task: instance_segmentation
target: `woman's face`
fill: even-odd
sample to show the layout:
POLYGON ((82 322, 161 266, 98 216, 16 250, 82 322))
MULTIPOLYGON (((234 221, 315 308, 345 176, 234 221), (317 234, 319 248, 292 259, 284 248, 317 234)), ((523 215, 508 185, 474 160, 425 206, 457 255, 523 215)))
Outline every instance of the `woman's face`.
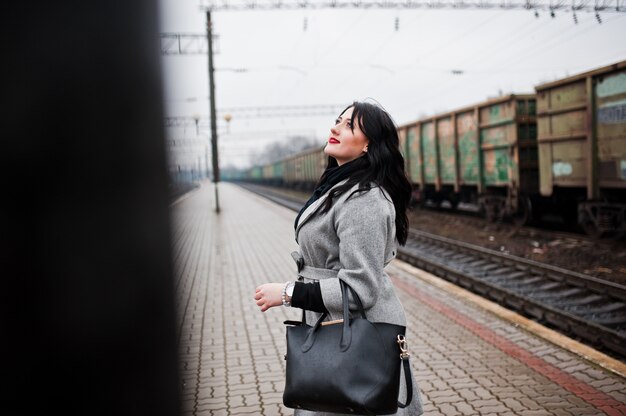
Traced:
POLYGON ((330 130, 330 135, 324 150, 325 154, 336 159, 339 166, 355 159, 367 152, 367 146, 369 141, 365 135, 361 130, 357 122, 352 120, 353 107, 349 107, 335 122, 335 124, 330 130))

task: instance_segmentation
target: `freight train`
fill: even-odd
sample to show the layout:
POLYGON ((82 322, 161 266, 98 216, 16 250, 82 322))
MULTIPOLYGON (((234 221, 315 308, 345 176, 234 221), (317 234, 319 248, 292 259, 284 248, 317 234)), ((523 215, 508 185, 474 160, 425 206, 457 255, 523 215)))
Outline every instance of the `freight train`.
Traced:
MULTIPOLYGON (((521 224, 549 215, 558 214, 565 222, 576 223, 591 235, 623 235, 626 231, 626 60, 606 67, 536 86, 534 94, 513 94, 398 126, 398 131, 407 171, 414 188, 414 200, 418 203, 455 208, 462 204, 473 205, 490 220, 510 218, 521 224)), ((327 158, 321 148, 315 148, 264 166, 256 166, 245 172, 242 179, 271 185, 311 190, 326 166, 327 158)))

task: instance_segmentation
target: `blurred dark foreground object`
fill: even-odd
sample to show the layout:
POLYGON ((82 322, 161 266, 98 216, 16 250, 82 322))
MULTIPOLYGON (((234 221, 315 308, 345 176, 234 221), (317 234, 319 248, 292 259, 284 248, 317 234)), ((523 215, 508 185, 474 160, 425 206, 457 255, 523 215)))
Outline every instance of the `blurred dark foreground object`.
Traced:
POLYGON ((2 90, 3 139, 0 152, 2 205, 0 209, 0 333, 1 357, 0 414, 7 416, 29 414, 94 415, 177 415, 179 406, 172 271, 170 256, 166 159, 162 126, 161 76, 156 1, 115 2, 101 1, 12 2, 2 8, 3 41, 2 90))

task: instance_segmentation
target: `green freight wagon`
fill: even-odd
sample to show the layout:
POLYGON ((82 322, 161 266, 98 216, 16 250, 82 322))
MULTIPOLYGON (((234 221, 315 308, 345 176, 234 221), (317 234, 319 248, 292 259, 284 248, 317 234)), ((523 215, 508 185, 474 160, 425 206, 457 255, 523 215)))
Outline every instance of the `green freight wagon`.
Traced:
POLYGON ((326 165, 326 161, 322 148, 317 147, 299 153, 289 157, 284 160, 284 177, 285 185, 296 189, 311 190, 321 175, 326 165))
POLYGON ((284 160, 280 160, 275 162, 270 166, 272 166, 271 171, 272 185, 277 186, 282 186, 283 182, 284 168, 285 162, 284 160))
POLYGON ((262 166, 262 173, 263 183, 272 186, 282 186, 283 161, 278 161, 262 166))
POLYGON ((563 206, 575 209, 574 215, 581 226, 592 235, 608 233, 623 234, 626 230, 626 60, 615 64, 577 75, 537 86, 538 132, 540 176, 540 191, 542 196, 558 201, 563 206))
POLYGON ((399 133, 404 139, 408 155, 408 172, 422 203, 429 201, 437 205, 447 201, 454 208, 461 202, 477 205, 490 220, 507 216, 520 217, 523 221, 527 218, 529 195, 538 191, 538 172, 536 148, 535 96, 531 94, 506 96, 401 126, 399 133))
POLYGON ((248 174, 247 170, 244 170, 236 168, 229 168, 221 170, 220 175, 220 180, 225 181, 235 182, 245 180, 248 178, 248 174))
POLYGON ((260 182, 262 180, 263 176, 263 168, 260 166, 254 166, 248 170, 248 176, 247 174, 248 179, 256 182, 260 182))

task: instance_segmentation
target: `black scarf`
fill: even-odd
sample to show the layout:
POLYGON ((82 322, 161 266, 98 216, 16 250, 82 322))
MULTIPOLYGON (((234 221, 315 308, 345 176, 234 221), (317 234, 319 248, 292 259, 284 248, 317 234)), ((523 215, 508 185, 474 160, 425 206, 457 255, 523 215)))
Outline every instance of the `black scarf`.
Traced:
POLYGON ((303 212, 313 203, 322 196, 334 186, 345 179, 349 178, 351 174, 358 170, 361 164, 359 163, 355 163, 359 158, 339 166, 328 168, 324 171, 319 184, 314 191, 312 195, 300 210, 295 220, 294 228, 297 228, 298 221, 303 212))

